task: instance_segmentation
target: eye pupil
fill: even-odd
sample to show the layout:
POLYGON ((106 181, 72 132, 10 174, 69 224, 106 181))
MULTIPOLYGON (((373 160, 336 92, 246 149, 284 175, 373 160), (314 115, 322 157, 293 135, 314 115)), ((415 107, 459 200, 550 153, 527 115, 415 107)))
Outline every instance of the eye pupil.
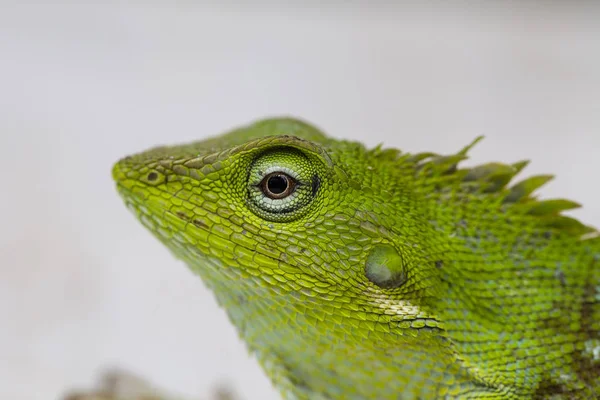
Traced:
POLYGON ((261 183, 260 186, 264 195, 272 199, 282 199, 287 197, 291 195, 294 191, 297 184, 294 178, 291 177, 286 174, 280 172, 276 172, 269 175, 264 178, 261 183))
POLYGON ((286 191, 289 185, 287 177, 280 175, 270 176, 267 182, 267 189, 272 193, 276 195, 280 195, 286 191))

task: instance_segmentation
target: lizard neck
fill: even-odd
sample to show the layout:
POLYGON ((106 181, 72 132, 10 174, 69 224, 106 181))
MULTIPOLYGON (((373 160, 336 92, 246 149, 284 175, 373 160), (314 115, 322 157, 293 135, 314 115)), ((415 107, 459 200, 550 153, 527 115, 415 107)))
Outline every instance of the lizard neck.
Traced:
POLYGON ((448 389, 448 385, 441 387, 439 383, 449 376, 453 377, 450 385, 463 388, 474 385, 474 379, 456 358, 456 354, 440 329, 412 329, 372 330, 367 327, 368 321, 354 317, 352 309, 341 310, 330 307, 325 300, 307 296, 300 292, 281 292, 274 286, 257 284, 256 277, 246 277, 232 280, 230 274, 237 274, 233 270, 224 272, 227 267, 217 260, 204 259, 201 263, 188 263, 211 289, 250 350, 254 353, 276 387, 285 395, 312 399, 338 398, 342 395, 348 398, 395 398, 400 393, 409 393, 426 398, 433 398, 448 389), (372 386, 375 381, 380 386, 372 386))

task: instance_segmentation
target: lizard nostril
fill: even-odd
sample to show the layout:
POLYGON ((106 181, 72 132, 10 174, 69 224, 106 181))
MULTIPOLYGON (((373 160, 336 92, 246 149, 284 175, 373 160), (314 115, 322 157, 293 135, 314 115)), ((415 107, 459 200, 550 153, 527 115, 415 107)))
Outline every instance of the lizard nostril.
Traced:
POLYGON ((155 186, 159 185, 165 182, 167 178, 167 176, 160 172, 155 170, 153 170, 146 173, 144 174, 138 179, 148 185, 155 186))

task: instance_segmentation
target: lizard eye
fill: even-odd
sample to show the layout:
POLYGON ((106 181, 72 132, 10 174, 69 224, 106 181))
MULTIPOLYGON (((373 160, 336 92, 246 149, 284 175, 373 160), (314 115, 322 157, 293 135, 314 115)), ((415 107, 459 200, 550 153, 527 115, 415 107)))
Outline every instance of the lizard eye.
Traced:
POLYGON ((272 150, 259 156, 250 167, 248 191, 248 207, 256 214, 266 220, 281 222, 290 221, 298 217, 315 196, 319 186, 319 180, 316 168, 306 156, 298 150, 285 148, 272 150))
POLYGON ((284 173, 278 172, 273 172, 265 177, 260 184, 261 189, 266 196, 271 199, 281 199, 287 197, 292 194, 297 184, 296 180, 292 177, 284 173))

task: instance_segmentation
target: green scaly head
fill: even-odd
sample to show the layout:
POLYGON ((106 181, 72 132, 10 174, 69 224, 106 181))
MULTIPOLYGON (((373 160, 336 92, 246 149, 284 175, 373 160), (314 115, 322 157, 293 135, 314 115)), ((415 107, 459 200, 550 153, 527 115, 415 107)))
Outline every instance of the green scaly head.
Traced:
POLYGON ((550 178, 539 175, 508 188, 508 183, 527 163, 486 165, 468 169, 457 168, 469 147, 454 155, 412 154, 378 147, 369 150, 359 143, 335 140, 302 121, 285 118, 264 120, 211 139, 186 145, 156 148, 118 161, 112 172, 120 193, 140 221, 209 285, 250 348, 285 398, 317 399, 478 398, 528 398, 553 393, 589 393, 597 387, 597 374, 581 374, 582 365, 600 369, 591 353, 600 348, 597 296, 600 245, 597 238, 583 238, 596 231, 559 213, 577 205, 566 200, 538 201, 530 194, 550 178))

